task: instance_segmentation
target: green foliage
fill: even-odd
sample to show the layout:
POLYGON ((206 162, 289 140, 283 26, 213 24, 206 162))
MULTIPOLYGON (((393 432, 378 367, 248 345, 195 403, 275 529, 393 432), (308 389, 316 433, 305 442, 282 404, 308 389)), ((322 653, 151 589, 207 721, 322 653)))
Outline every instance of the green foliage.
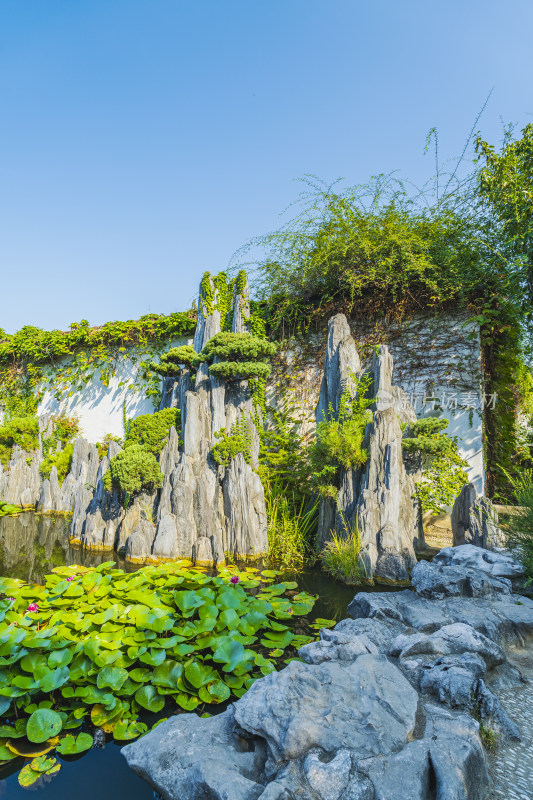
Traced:
POLYGON ((313 535, 317 528, 319 504, 318 499, 310 504, 304 496, 296 510, 294 498, 280 492, 274 493, 268 483, 265 487, 265 496, 268 525, 267 525, 269 548, 268 555, 271 562, 279 564, 288 569, 301 569, 307 561, 313 557, 313 535))
POLYGON ((160 375, 165 376, 175 376, 179 375, 181 367, 184 365, 189 368, 196 369, 200 363, 198 354, 191 345, 183 345, 183 346, 172 348, 166 353, 161 354, 159 363, 151 363, 150 368, 160 375))
POLYGON ((522 564, 529 582, 533 581, 533 470, 521 470, 521 471, 513 476, 507 472, 506 476, 513 491, 513 498, 517 505, 513 514, 508 517, 508 544, 522 564))
POLYGON ((53 430, 51 435, 43 440, 43 460, 40 467, 41 476, 49 478, 53 466, 56 466, 59 484, 63 482, 71 467, 73 451, 73 440, 77 438, 81 432, 79 421, 76 416, 70 417, 62 414, 53 420, 53 430))
POLYGON ((411 435, 403 438, 402 446, 405 451, 420 456, 423 469, 423 479, 417 483, 417 493, 423 512, 430 511, 438 516, 447 506, 452 504, 464 485, 468 482, 467 463, 460 455, 457 439, 443 432, 448 425, 448 420, 443 418, 427 417, 418 420, 410 426, 409 432, 411 435))
POLYGON ((100 461, 107 453, 111 442, 115 442, 122 445, 122 439, 119 437, 109 433, 104 436, 101 442, 97 442, 96 446, 98 450, 98 454, 100 461))
MULTIPOLYGON (((257 678, 276 669, 282 655, 294 656, 297 648, 314 638, 294 631, 293 619, 310 614, 316 599, 304 592, 295 595, 296 582, 275 583, 277 571, 222 569, 214 576, 190 567, 189 562, 177 561, 127 574, 108 562, 92 569, 79 566, 59 567, 46 577, 44 587, 0 577, 0 627, 2 672, 0 760, 4 762, 19 754, 38 757, 28 765, 35 774, 55 768, 55 759, 47 754, 54 750, 66 756, 83 752, 92 745, 92 736, 83 729, 91 725, 101 727, 117 741, 128 741, 146 732, 145 712, 159 713, 166 706, 171 714, 181 709, 191 711, 205 704, 208 709, 244 694, 257 678)), ((19 782, 29 786, 37 777, 26 769, 19 782)))
POLYGON ((220 362, 210 365, 209 370, 210 374, 218 378, 225 380, 239 380, 255 378, 266 379, 271 371, 270 365, 260 362, 235 362, 227 361, 225 362, 220 362))
POLYGON ((40 473, 45 478, 50 478, 51 471, 54 465, 57 471, 60 486, 71 468, 74 445, 69 443, 61 450, 49 452, 48 456, 44 459, 40 466, 40 473))
POLYGON ((222 430, 215 433, 215 437, 219 440, 213 447, 211 451, 213 457, 219 465, 228 466, 238 453, 242 453, 247 464, 251 464, 251 450, 253 442, 250 423, 244 415, 239 418, 234 422, 229 434, 226 430, 222 430))
POLYGON ((20 513, 22 510, 20 507, 12 504, 10 504, 4 501, 0 501, 0 517, 7 516, 14 516, 20 513))
POLYGON ((0 461, 5 467, 9 462, 13 447, 17 445, 27 452, 31 453, 36 451, 39 445, 39 429, 38 420, 35 415, 28 415, 20 417, 13 417, 5 422, 0 428, 0 461))
POLYGON ((334 578, 350 585, 360 584, 365 576, 364 566, 361 558, 362 544, 357 528, 345 530, 345 535, 340 535, 331 530, 331 539, 327 542, 320 555, 324 569, 334 578))
POLYGON ((349 469, 357 469, 365 464, 368 458, 368 452, 363 447, 365 430, 372 417, 369 407, 375 400, 366 397, 370 379, 368 375, 358 382, 354 398, 351 389, 346 389, 341 396, 338 415, 330 407, 328 417, 320 421, 317 426, 316 440, 310 451, 312 478, 313 485, 322 496, 336 499, 338 490, 337 481, 340 468, 349 469))
POLYGON ((243 362, 256 361, 263 361, 274 356, 277 350, 276 345, 263 338, 244 333, 221 332, 212 337, 206 344, 200 355, 201 360, 211 362, 216 358, 220 361, 239 361, 243 362))
POLYGON ((179 429, 180 413, 179 409, 173 408, 167 408, 150 414, 141 415, 129 421, 127 433, 124 445, 125 449, 135 445, 140 445, 148 452, 157 457, 165 444, 171 427, 179 429))
POLYGON ((533 306, 533 125, 529 124, 522 130, 520 139, 512 139, 512 128, 508 128, 501 151, 497 153, 494 147, 490 145, 478 136, 476 143, 478 158, 482 163, 479 175, 479 192, 497 217, 507 242, 512 244, 514 252, 524 260, 521 267, 524 283, 527 287, 528 316, 533 306))
POLYGON ((109 491, 114 487, 119 489, 122 493, 128 496, 138 493, 144 490, 151 491, 162 486, 163 478, 158 462, 155 456, 138 443, 133 443, 120 452, 110 460, 109 467, 104 476, 103 480, 105 488, 109 491))
POLYGON ((11 416, 21 416, 26 413, 35 413, 39 400, 38 387, 49 381, 57 400, 66 392, 71 397, 75 390, 79 391, 98 373, 103 385, 108 385, 111 376, 115 375, 118 364, 127 356, 139 366, 132 388, 142 388, 148 394, 156 397, 159 392, 153 382, 159 380, 146 357, 154 355, 168 338, 193 334, 197 314, 192 310, 164 316, 155 314, 145 315, 136 321, 111 322, 99 327, 90 327, 86 320, 71 324, 70 331, 44 331, 36 327, 26 326, 12 336, 3 332, 0 344, 0 403, 11 416), (135 354, 130 350, 134 345, 141 351, 135 354), (65 356, 71 357, 66 363, 58 361, 65 356))

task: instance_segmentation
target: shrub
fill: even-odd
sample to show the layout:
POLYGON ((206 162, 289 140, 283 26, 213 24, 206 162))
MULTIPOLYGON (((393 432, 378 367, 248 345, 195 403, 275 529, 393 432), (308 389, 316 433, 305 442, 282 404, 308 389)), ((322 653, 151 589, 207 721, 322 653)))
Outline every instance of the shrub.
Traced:
POLYGON ((229 434, 224 429, 215 433, 215 437, 220 440, 213 447, 211 452, 215 460, 219 465, 228 466, 232 460, 238 453, 242 453, 246 462, 250 464, 251 460, 252 434, 247 419, 243 416, 234 423, 229 434))
POLYGON ((335 499, 338 491, 336 484, 339 468, 356 469, 364 465, 368 458, 368 452, 363 447, 366 426, 372 417, 369 407, 374 400, 364 397, 371 378, 363 378, 357 385, 357 394, 354 399, 349 389, 344 391, 340 399, 338 416, 334 418, 332 409, 329 410, 329 419, 324 419, 318 423, 316 441, 310 451, 313 484, 320 494, 335 499))
POLYGON ((44 439, 42 444, 44 457, 40 467, 40 472, 43 477, 49 478, 53 466, 55 465, 57 470, 60 485, 70 470, 73 451, 73 441, 80 433, 80 424, 78 418, 62 414, 53 420, 53 430, 51 436, 44 439))
POLYGON ((418 420, 410 426, 408 431, 411 435, 402 439, 402 446, 405 451, 420 456, 423 470, 423 479, 417 483, 416 491, 423 512, 430 511, 435 514, 439 514, 455 500, 464 485, 468 482, 467 463, 460 455, 457 439, 443 432, 449 423, 448 419, 429 417, 418 420))
POLYGON ((107 433, 104 437, 100 443, 99 441, 96 445, 98 452, 100 461, 107 453, 111 442, 123 443, 120 437, 107 433))
POLYGON ((130 446, 120 452, 110 460, 109 467, 104 476, 104 486, 109 492, 114 486, 127 496, 137 493, 144 489, 148 491, 161 487, 163 478, 156 456, 137 443, 132 443, 130 446))
POLYGON ((5 467, 9 462, 13 447, 17 445, 27 452, 32 452, 38 449, 39 443, 39 426, 37 417, 33 414, 20 417, 13 417, 0 427, 0 460, 5 467))
POLYGON ((195 368, 199 365, 198 354, 191 345, 185 345, 179 347, 171 348, 168 352, 161 355, 159 363, 151 363, 150 368, 157 373, 164 376, 174 376, 179 375, 182 365, 189 367, 195 368))
POLYGON ((276 345, 263 338, 244 333, 221 332, 217 334, 207 342, 200 355, 202 361, 212 361, 215 357, 221 361, 263 361, 273 356, 277 349, 276 345))
POLYGON ((236 362, 227 361, 220 362, 210 365, 209 370, 210 374, 225 380, 239 380, 255 378, 265 379, 269 376, 271 369, 269 365, 261 362, 236 362))
POLYGON ((141 445, 148 452, 155 456, 159 455, 166 441, 171 427, 179 428, 180 410, 175 408, 168 408, 157 412, 140 416, 128 421, 126 439, 124 443, 124 448, 129 448, 134 445, 141 445))
POLYGON ((41 475, 45 478, 49 478, 51 473, 52 467, 56 466, 59 484, 61 484, 70 470, 72 459, 74 446, 72 443, 66 445, 64 449, 50 452, 48 456, 42 461, 40 468, 41 475))

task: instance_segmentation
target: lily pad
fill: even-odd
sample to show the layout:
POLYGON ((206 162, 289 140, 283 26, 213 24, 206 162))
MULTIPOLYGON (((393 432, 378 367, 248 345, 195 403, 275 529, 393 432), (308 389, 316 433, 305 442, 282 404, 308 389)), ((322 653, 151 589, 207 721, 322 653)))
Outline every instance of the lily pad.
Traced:
POLYGON ((26 733, 29 740, 34 743, 43 743, 48 739, 58 734, 62 728, 62 721, 60 715, 56 712, 50 709, 37 709, 30 717, 27 724, 26 733))

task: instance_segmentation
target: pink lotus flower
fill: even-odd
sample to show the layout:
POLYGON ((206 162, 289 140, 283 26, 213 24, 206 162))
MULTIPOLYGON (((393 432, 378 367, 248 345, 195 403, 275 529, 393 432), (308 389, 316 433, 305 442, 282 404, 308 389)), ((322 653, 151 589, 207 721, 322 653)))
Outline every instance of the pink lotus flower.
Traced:
POLYGON ((240 579, 238 576, 235 575, 230 578, 230 583, 235 584, 239 583, 240 579))
POLYGON ((9 597, 7 598, 9 602, 15 602, 15 598, 13 597, 9 597))
POLYGON ((28 606, 26 613, 30 612, 37 612, 38 610, 38 605, 35 603, 30 603, 28 606))
POLYGON ((69 582, 73 581, 75 576, 69 576, 66 578, 67 582, 69 582))

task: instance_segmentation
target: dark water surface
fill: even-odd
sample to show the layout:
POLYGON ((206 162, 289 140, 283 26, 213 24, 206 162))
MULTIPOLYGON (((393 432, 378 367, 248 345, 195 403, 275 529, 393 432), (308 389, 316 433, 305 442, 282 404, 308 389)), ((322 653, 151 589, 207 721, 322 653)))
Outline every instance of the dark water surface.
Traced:
MULTIPOLYGON (((152 789, 128 768, 119 750, 126 743, 117 743, 110 739, 104 748, 91 750, 77 757, 63 757, 59 754, 54 754, 62 764, 59 773, 26 790, 18 784, 17 773, 26 762, 21 758, 13 761, 0 772, 0 800, 17 800, 28 797, 28 791, 36 792, 40 800, 150 800, 154 797, 152 789)), ((56 566, 78 564, 89 567, 114 559, 119 567, 130 573, 139 567, 127 563, 117 554, 88 553, 69 547, 68 534, 70 520, 62 517, 45 517, 26 512, 18 517, 0 517, 0 575, 21 579, 33 583, 43 583, 45 575, 56 566)), ((358 589, 334 582, 318 569, 310 569, 295 576, 286 576, 298 581, 300 589, 319 596, 312 613, 314 618, 342 619, 346 614, 347 606, 358 589)))

